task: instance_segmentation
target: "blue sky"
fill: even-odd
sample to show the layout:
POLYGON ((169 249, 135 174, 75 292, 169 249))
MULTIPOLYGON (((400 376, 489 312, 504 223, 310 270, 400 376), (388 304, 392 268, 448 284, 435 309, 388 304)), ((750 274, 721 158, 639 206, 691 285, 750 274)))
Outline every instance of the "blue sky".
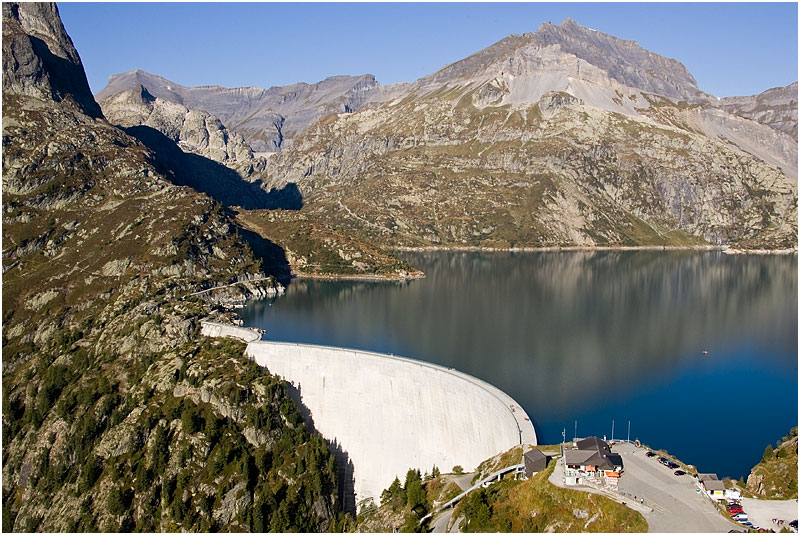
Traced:
POLYGON ((569 16, 585 26, 638 43, 649 50, 681 61, 695 77, 701 89, 717 96, 748 95, 798 80, 798 8, 796 3, 280 3, 58 3, 62 19, 81 56, 93 91, 102 89, 110 75, 138 68, 164 77, 183 85, 266 86, 318 81, 332 75, 373 73, 381 84, 411 81, 487 47, 511 33, 534 32, 545 20, 557 24, 569 16))

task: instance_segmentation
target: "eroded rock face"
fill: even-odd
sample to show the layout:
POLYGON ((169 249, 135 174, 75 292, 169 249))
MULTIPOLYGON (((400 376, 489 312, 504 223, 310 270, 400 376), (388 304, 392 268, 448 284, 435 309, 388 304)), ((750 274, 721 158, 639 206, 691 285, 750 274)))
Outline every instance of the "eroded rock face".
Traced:
POLYGON ((677 61, 654 54, 635 43, 590 30, 569 19, 558 26, 544 24, 536 33, 512 36, 402 88, 389 101, 376 101, 352 114, 332 115, 312 125, 286 150, 268 161, 269 188, 297 183, 309 213, 365 233, 385 244, 416 246, 698 245, 705 244, 771 248, 796 248, 797 144, 788 134, 743 113, 735 115, 719 107, 716 98, 702 92, 687 69, 677 61))
POLYGON ((55 3, 26 3, 4 2, 2 7, 3 13, 3 92, 19 94, 57 101, 70 97, 91 117, 101 117, 102 114, 91 93, 81 60, 63 26, 55 3))
POLYGON ((218 118, 200 110, 191 110, 180 104, 152 96, 142 85, 134 89, 117 94, 101 102, 101 106, 106 117, 110 121, 123 127, 147 126, 157 130, 179 145, 182 150, 206 157, 237 171, 245 178, 262 171, 266 164, 265 158, 255 158, 252 150, 240 134, 228 131, 218 118))
POLYGON ((276 86, 266 89, 257 87, 225 88, 216 86, 186 87, 153 74, 135 70, 110 77, 108 85, 97 94, 98 99, 104 101, 117 94, 143 86, 153 95, 163 100, 181 104, 192 110, 202 110, 217 117, 229 130, 237 132, 245 138, 252 149, 258 152, 277 152, 291 144, 292 140, 317 119, 330 113, 349 113, 358 109, 380 91, 380 85, 372 75, 352 76, 333 76, 313 84, 300 83, 287 86, 276 86))
POLYGON ((767 125, 778 131, 788 134, 797 142, 798 136, 798 121, 797 116, 798 94, 798 82, 782 87, 773 88, 753 96, 729 97, 723 98, 719 103, 720 107, 732 114, 751 119, 759 123, 767 125))
POLYGON ((552 91, 544 94, 539 102, 539 108, 543 117, 547 118, 551 117, 558 110, 564 107, 572 105, 579 105, 584 104, 582 100, 564 92, 558 92, 552 91))

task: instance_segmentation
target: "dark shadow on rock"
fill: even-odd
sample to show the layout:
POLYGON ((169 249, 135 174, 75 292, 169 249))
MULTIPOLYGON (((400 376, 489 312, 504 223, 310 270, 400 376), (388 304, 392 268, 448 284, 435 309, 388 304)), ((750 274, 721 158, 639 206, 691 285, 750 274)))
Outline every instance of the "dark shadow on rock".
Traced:
POLYGON ((239 206, 246 209, 273 209, 277 208, 298 209, 302 206, 302 196, 294 183, 290 183, 280 190, 273 189, 268 193, 260 187, 260 181, 251 183, 245 180, 235 171, 213 160, 199 155, 183 152, 174 141, 152 127, 141 125, 123 129, 130 135, 136 138, 155 153, 158 162, 177 185, 188 186, 213 198, 225 206, 239 206))
POLYGON ((268 199, 268 209, 300 210, 303 205, 302 195, 295 183, 289 182, 282 189, 271 188, 267 195, 268 199))
MULTIPOLYGON (((356 507, 354 487, 354 466, 347 452, 336 440, 332 441, 322 436, 334 456, 336 465, 336 474, 338 498, 344 512, 350 514, 355 518, 356 514, 356 507)), ((308 408, 302 402, 300 389, 286 381, 289 396, 297 406, 309 432, 318 434, 313 422, 313 416, 308 408)))
POLYGON ((291 269, 283 248, 255 232, 242 228, 238 228, 239 234, 250 247, 256 257, 262 261, 262 269, 266 274, 274 276, 279 281, 286 286, 291 278, 291 269))
POLYGON ((53 98, 58 101, 70 96, 86 114, 94 118, 103 117, 102 111, 92 95, 85 73, 82 66, 52 53, 46 43, 41 39, 32 35, 28 35, 33 50, 40 58, 49 78, 53 98))

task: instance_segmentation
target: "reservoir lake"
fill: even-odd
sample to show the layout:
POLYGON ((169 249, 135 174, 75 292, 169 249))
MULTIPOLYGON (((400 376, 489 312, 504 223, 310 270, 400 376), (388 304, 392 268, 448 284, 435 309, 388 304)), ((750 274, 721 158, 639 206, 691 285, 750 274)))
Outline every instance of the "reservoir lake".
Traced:
POLYGON ((592 436, 624 438, 637 439, 652 447, 664 449, 701 471, 735 478, 746 477, 765 449, 798 424, 798 372, 797 255, 727 255, 718 251, 641 251, 451 252, 404 252, 399 255, 427 274, 425 279, 400 282, 335 281, 308 279, 293 279, 283 297, 249 303, 240 313, 246 325, 266 329, 265 339, 364 349, 414 358, 458 369, 497 386, 521 404, 532 419, 540 443, 559 443, 563 436, 592 436))

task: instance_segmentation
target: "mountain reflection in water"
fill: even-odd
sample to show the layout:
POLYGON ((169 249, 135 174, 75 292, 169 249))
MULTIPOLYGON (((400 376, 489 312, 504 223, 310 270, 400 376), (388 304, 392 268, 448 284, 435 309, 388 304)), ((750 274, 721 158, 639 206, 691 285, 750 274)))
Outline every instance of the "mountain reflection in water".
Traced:
POLYGON ((667 450, 703 470, 738 477, 758 461, 764 448, 797 424, 797 256, 731 256, 716 252, 613 251, 571 252, 504 253, 452 252, 406 253, 402 256, 428 275, 424 280, 401 283, 295 280, 271 308, 266 301, 251 304, 241 314, 247 324, 264 328, 269 339, 353 347, 403 355, 457 368, 498 386, 523 405, 534 421, 541 443, 560 442, 562 428, 571 439, 577 419, 579 436, 611 434, 611 419, 616 419, 615 437, 624 439, 631 419, 631 437, 667 450))

